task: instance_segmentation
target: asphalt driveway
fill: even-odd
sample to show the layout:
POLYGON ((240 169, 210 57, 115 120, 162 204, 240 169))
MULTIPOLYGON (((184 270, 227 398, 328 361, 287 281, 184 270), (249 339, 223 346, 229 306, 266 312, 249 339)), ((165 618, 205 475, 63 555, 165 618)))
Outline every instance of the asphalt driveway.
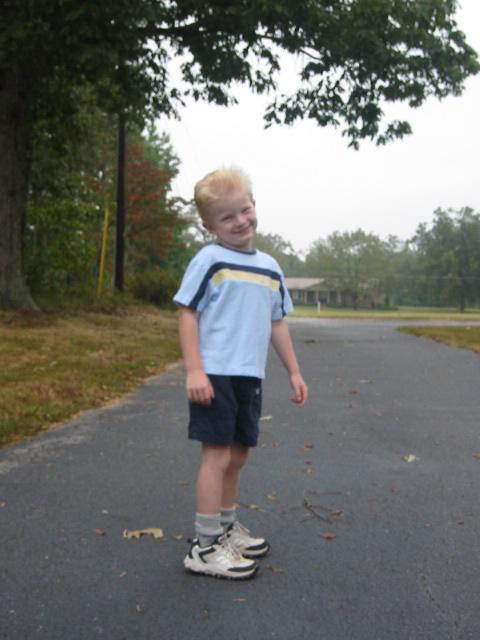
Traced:
POLYGON ((0 638, 9 640, 152 639, 236 640, 322 638, 330 640, 478 640, 480 636, 480 384, 480 356, 396 332, 393 322, 294 320, 290 326, 312 399, 303 410, 292 405, 286 375, 273 354, 265 386, 261 442, 244 474, 240 502, 241 520, 254 531, 268 537, 273 547, 255 580, 239 583, 188 575, 181 567, 194 514, 194 488, 199 446, 185 439, 186 407, 181 366, 174 367, 113 406, 84 414, 61 428, 0 451, 0 638), (122 531, 161 526, 165 537, 126 540, 122 531))

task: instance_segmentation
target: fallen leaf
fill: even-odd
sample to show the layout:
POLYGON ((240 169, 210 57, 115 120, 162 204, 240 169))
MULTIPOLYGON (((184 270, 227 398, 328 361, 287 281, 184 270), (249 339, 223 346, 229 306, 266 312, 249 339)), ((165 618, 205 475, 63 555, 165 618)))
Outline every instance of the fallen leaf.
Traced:
POLYGON ((242 603, 247 601, 247 598, 243 598, 239 597, 237 598, 233 598, 233 600, 231 601, 241 603, 242 601, 242 603))
POLYGON ((349 390, 349 394, 351 395, 355 395, 359 393, 358 390, 352 389, 353 390, 349 390))
POLYGON ((405 462, 410 463, 411 463, 418 459, 417 458, 415 455, 411 454, 407 455, 402 457, 404 458, 402 458, 405 462))
MULTIPOLYGON (((480 453, 475 453, 477 454, 473 454, 473 457, 479 460, 480 460, 480 453)), ((0 506, 2 506, 1 504, 0 506)))
POLYGON ((319 535, 325 540, 329 541, 333 540, 337 537, 335 533, 329 532, 327 532, 319 535))
POLYGON ((0 508, 4 508, 5 507, 7 503, 5 501, 1 501, 3 502, 0 502, 0 508))
POLYGON ((140 530, 130 531, 126 529, 123 532, 123 537, 127 539, 138 539, 145 535, 150 535, 156 539, 160 539, 164 537, 163 529, 158 528, 148 528, 140 530))
POLYGON ((260 418, 260 421, 268 421, 272 420, 272 415, 265 415, 260 418))
POLYGON ((106 531, 102 529, 95 529, 95 532, 97 536, 104 536, 106 535, 106 531))
POLYGON ((312 444, 305 444, 301 447, 303 451, 309 451, 313 449, 314 447, 314 445, 312 444))
POLYGON ((266 565, 266 569, 274 573, 282 573, 286 571, 282 568, 274 565, 266 565))
POLYGON ((275 501, 277 500, 277 496, 274 494, 269 494, 268 496, 267 494, 267 499, 269 499, 271 501, 275 501))
POLYGON ((209 618, 209 610, 205 608, 203 612, 204 618, 207 619, 209 618))
POLYGON ((330 512, 330 516, 335 517, 339 517, 343 515, 344 514, 343 510, 339 509, 340 510, 335 510, 330 512))

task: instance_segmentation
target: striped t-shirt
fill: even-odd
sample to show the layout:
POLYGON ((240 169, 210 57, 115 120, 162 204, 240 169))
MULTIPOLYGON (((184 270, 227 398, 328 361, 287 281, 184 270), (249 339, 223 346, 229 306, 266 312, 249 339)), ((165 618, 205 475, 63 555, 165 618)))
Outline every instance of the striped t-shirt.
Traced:
POLYGON ((179 290, 173 298, 176 303, 197 311, 199 315, 199 330, 200 352, 203 367, 207 374, 252 376, 264 378, 272 321, 281 319, 294 309, 285 284, 283 274, 277 262, 269 255, 257 250, 249 253, 232 250, 218 245, 208 245, 200 250, 187 267, 179 290))

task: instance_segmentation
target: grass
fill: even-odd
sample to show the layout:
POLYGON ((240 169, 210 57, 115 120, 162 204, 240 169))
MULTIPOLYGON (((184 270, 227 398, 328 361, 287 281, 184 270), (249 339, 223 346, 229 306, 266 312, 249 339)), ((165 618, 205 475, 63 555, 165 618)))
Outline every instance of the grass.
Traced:
POLYGON ((293 317, 303 317, 325 319, 330 318, 368 320, 374 319, 381 320, 428 320, 451 321, 480 321, 480 310, 476 309, 469 309, 462 313, 455 309, 416 307, 399 307, 398 309, 386 310, 358 309, 359 310, 347 309, 337 309, 322 307, 321 311, 317 312, 316 308, 312 306, 303 306, 297 305, 293 317))
POLYGON ((100 406, 122 395, 148 377, 162 371, 166 365, 180 358, 177 330, 176 314, 147 306, 128 306, 110 313, 80 311, 74 314, 25 314, 0 312, 0 446, 35 434, 69 418, 81 410, 100 406))
POLYGON ((442 327, 436 326, 434 327, 400 327, 399 331, 419 337, 431 339, 437 342, 458 348, 470 350, 480 354, 480 327, 476 326, 462 326, 442 327))
MULTIPOLYGON (((110 313, 103 311, 74 311, 59 313, 26 314, 0 311, 0 446, 34 435, 68 419, 80 411, 103 405, 121 396, 150 376, 161 372, 167 364, 180 358, 175 312, 160 311, 154 307, 129 304, 115 309, 110 313)), ((301 307, 296 310, 296 317, 411 320, 435 319, 442 320, 480 320, 480 311, 471 311, 461 314, 452 310, 402 308, 398 311, 344 310, 323 309, 318 315, 315 308, 301 307)), ((426 337, 452 346, 471 350, 480 353, 480 327, 406 327, 399 330, 421 337, 426 337)))

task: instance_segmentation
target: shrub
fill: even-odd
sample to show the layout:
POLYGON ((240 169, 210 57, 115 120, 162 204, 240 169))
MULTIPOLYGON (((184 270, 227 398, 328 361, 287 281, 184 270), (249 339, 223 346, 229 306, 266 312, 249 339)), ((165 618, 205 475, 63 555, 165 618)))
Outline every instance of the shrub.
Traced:
POLYGON ((179 282, 177 278, 168 272, 160 270, 151 270, 139 273, 134 278, 131 285, 131 289, 135 297, 139 299, 163 307, 173 306, 172 299, 179 286, 179 282))

